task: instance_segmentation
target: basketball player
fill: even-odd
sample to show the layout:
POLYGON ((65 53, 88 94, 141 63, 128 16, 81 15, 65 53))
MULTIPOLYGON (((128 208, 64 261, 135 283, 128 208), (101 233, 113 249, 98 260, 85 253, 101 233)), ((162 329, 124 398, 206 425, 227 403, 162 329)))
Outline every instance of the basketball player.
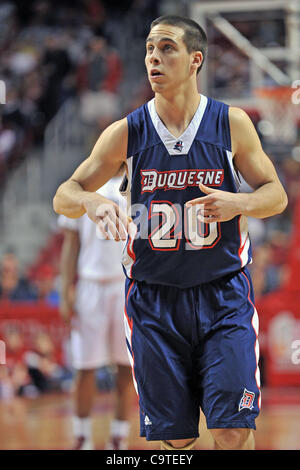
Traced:
POLYGON ((106 129, 100 137, 90 155, 58 190, 53 202, 56 212, 75 218, 86 212, 102 231, 115 229, 115 240, 123 239, 129 233, 123 264, 127 276, 125 304, 127 344, 132 361, 134 382, 139 396, 141 436, 149 440, 161 440, 161 449, 187 450, 193 447, 198 436, 199 406, 203 411, 217 449, 254 449, 255 419, 259 413, 261 398, 258 363, 258 321, 247 264, 252 261, 247 226, 247 216, 263 218, 282 212, 287 204, 287 197, 270 160, 263 150, 251 121, 244 111, 198 93, 196 78, 206 56, 207 42, 205 32, 193 20, 172 16, 157 18, 152 24, 146 42, 146 70, 155 96, 152 100, 106 129), (127 192, 132 223, 115 204, 94 193, 125 163, 127 168, 127 192), (253 189, 252 194, 239 193, 239 173, 253 189), (147 217, 141 217, 143 207, 147 208, 147 217))
MULTIPOLYGON (((62 216, 58 219, 64 233, 64 239, 61 258, 61 278, 62 284, 60 310, 62 316, 71 326, 71 352, 74 367, 76 371, 75 392, 75 413, 73 419, 74 449, 81 450, 92 450, 94 446, 93 441, 91 415, 95 393, 95 369, 110 364, 117 366, 116 381, 116 399, 115 416, 110 426, 110 436, 107 449, 126 449, 130 427, 129 421, 132 408, 134 390, 132 385, 131 370, 126 349, 123 318, 124 304, 124 275, 121 264, 123 246, 113 240, 100 239, 96 232, 96 227, 86 214, 76 220, 62 216), (77 275, 76 298, 74 303, 73 288, 77 275)), ((120 176, 108 182, 101 190, 101 194, 117 203, 121 197, 119 192, 120 176)))

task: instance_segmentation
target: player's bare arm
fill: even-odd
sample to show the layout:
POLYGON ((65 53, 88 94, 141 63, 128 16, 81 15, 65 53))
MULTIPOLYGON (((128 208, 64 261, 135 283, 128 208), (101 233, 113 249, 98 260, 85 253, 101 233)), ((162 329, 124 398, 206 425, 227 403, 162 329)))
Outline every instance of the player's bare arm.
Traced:
POLYGON ((102 196, 95 192, 114 176, 126 162, 128 132, 127 119, 125 118, 112 124, 100 135, 89 157, 78 167, 70 178, 59 187, 53 201, 53 206, 56 213, 72 218, 77 218, 86 213, 92 221, 98 224, 100 230, 106 238, 109 238, 105 227, 107 225, 116 240, 125 239, 128 221, 126 216, 115 203, 102 196))
POLYGON ((61 282, 61 290, 59 312, 64 321, 69 323, 74 313, 73 308, 74 301, 72 289, 72 286, 74 282, 77 270, 77 262, 80 246, 79 236, 78 231, 74 230, 64 229, 64 239, 62 249, 60 262, 61 282))
POLYGON ((200 184, 199 189, 207 195, 188 202, 187 205, 203 204, 204 206, 200 213, 200 217, 202 221, 207 223, 227 221, 240 214, 257 218, 266 218, 280 213, 286 208, 287 202, 287 196, 270 159, 265 153, 262 148, 260 140, 250 119, 244 111, 238 108, 232 107, 229 110, 229 116, 234 164, 236 169, 253 190, 251 193, 233 193, 212 188, 200 184))

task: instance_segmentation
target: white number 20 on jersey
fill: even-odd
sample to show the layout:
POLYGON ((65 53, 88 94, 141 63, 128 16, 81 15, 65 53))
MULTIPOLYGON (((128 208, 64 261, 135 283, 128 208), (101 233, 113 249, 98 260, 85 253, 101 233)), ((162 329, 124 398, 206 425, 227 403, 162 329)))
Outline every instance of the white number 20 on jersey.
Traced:
POLYGON ((152 201, 150 208, 149 218, 151 225, 151 232, 148 238, 151 246, 153 250, 169 251, 170 250, 178 250, 183 234, 186 241, 186 248, 191 250, 198 249, 212 248, 217 244, 221 237, 220 223, 215 222, 208 224, 200 222, 196 215, 201 206, 193 206, 185 208, 183 221, 181 207, 179 204, 173 204, 168 201, 152 201))

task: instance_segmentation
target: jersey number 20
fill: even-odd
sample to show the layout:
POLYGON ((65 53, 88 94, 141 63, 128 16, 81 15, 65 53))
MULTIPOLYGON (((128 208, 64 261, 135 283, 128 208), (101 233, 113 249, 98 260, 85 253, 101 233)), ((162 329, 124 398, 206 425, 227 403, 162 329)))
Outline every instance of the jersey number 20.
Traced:
POLYGON ((153 250, 169 251, 170 250, 178 250, 183 237, 186 241, 186 248, 191 250, 196 249, 205 249, 214 247, 217 244, 221 237, 220 222, 214 222, 210 224, 202 223, 197 217, 197 206, 185 208, 183 220, 182 221, 181 209, 180 205, 173 204, 168 201, 152 201, 149 215, 151 231, 149 237, 149 242, 153 250))

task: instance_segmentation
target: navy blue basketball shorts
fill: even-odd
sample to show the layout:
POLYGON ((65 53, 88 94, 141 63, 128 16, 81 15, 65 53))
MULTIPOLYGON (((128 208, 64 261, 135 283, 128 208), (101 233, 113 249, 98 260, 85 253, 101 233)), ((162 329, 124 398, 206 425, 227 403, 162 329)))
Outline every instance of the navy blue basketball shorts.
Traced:
POLYGON ((204 413, 208 429, 219 428, 255 428, 255 421, 260 409, 260 381, 258 363, 259 353, 258 338, 258 318, 254 303, 252 283, 247 268, 222 278, 196 287, 182 289, 175 287, 149 284, 126 278, 125 326, 127 346, 132 367, 133 379, 139 400, 140 414, 140 435, 148 440, 160 440, 194 438, 199 436, 200 408, 204 413))

